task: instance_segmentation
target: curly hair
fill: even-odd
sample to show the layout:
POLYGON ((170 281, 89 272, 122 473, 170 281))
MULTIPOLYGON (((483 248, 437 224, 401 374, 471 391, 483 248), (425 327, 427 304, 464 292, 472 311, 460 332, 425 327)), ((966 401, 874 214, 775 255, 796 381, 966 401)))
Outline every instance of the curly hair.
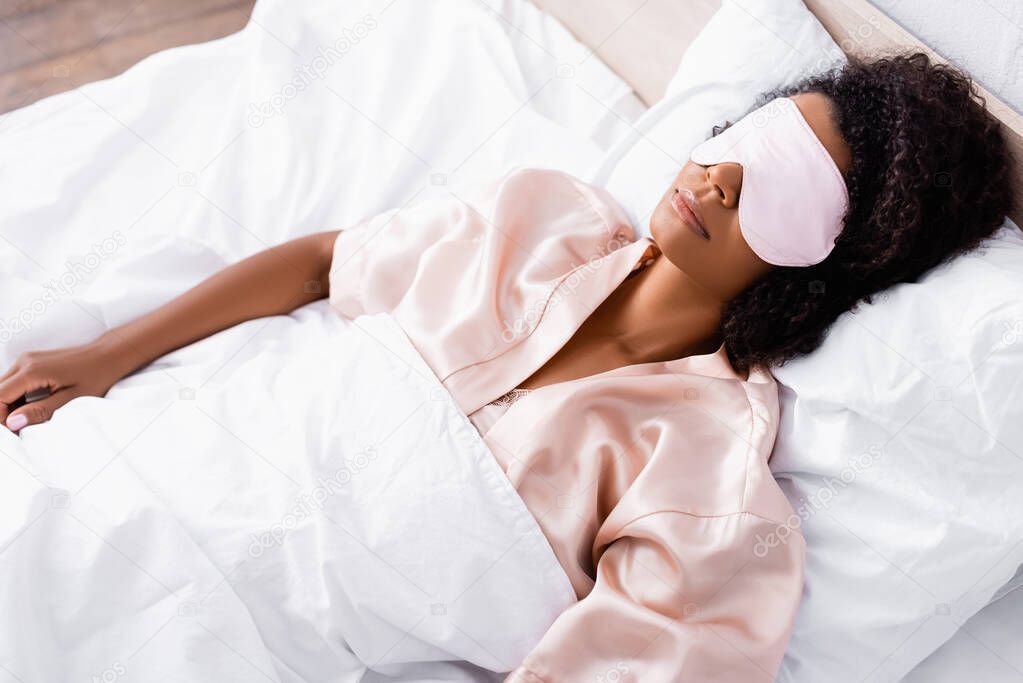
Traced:
MULTIPOLYGON (((834 249, 824 261, 810 267, 778 267, 724 306, 720 332, 733 367, 742 372, 755 365, 776 366, 818 348, 836 318, 896 283, 913 281, 930 269, 976 247, 1002 224, 1014 203, 1011 156, 998 122, 987 114, 970 78, 949 65, 933 63, 924 52, 890 56, 868 61, 853 58, 843 67, 805 78, 793 87, 762 93, 751 110, 776 97, 815 91, 828 96, 836 125, 853 155, 846 181, 850 201, 834 249)), ((714 127, 714 136, 731 124, 714 127)))

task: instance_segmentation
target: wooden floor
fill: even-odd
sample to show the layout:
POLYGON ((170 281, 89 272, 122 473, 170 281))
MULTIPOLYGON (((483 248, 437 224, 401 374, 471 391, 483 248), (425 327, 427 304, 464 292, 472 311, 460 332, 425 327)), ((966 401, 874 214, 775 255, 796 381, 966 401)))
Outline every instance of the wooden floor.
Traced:
POLYGON ((255 0, 0 0, 0 113, 21 107, 42 98, 93 81, 117 75, 150 54, 169 47, 210 40, 232 33, 245 26, 255 0))

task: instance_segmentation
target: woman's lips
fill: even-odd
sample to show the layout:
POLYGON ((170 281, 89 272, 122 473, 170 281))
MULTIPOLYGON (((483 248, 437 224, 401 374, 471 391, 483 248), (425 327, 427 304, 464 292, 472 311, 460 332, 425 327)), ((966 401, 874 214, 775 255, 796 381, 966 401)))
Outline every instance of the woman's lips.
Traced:
POLYGON ((685 223, 699 236, 709 241, 710 237, 704 225, 699 206, 692 191, 686 188, 676 189, 671 198, 671 203, 676 212, 685 223))

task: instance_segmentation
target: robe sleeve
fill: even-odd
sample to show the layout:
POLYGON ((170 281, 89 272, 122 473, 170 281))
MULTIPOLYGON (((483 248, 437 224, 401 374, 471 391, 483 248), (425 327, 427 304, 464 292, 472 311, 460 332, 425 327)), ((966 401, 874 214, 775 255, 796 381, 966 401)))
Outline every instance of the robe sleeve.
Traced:
POLYGON ((360 315, 392 311, 409 289, 418 270, 420 257, 429 246, 439 241, 458 221, 459 212, 469 210, 456 201, 441 198, 427 200, 415 205, 386 211, 349 228, 340 231, 335 241, 330 272, 330 305, 346 318, 355 318, 360 315))
POLYGON ((704 518, 676 511, 663 511, 644 516, 626 525, 606 547, 597 564, 595 586, 589 594, 560 615, 539 644, 506 679, 506 683, 565 683, 579 681, 658 681, 773 682, 789 639, 802 590, 804 542, 797 532, 778 532, 781 525, 746 512, 704 518), (775 544, 764 539, 783 539, 775 544))

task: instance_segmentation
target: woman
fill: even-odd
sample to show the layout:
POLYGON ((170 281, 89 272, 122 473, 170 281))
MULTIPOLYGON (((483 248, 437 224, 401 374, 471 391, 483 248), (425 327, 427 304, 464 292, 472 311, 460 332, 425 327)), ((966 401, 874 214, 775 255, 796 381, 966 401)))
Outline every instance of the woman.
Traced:
POLYGON ((816 349, 833 320, 873 294, 976 246, 1000 225, 1013 202, 1008 153, 997 124, 987 117, 967 78, 918 54, 859 63, 762 97, 763 106, 695 150, 650 217, 652 240, 632 241, 633 231, 609 195, 561 173, 534 170, 514 171, 470 201, 440 200, 384 214, 353 228, 298 238, 228 268, 166 305, 83 346, 24 355, 0 380, 0 418, 13 431, 47 420, 58 407, 78 396, 102 396, 117 380, 169 351, 248 319, 284 313, 325 296, 346 317, 382 312, 392 315, 479 431, 546 535, 579 597, 508 679, 515 681, 637 680, 641 681, 772 680, 787 643, 802 587, 802 539, 786 524, 792 512, 766 466, 778 424, 776 387, 767 368, 816 349))

